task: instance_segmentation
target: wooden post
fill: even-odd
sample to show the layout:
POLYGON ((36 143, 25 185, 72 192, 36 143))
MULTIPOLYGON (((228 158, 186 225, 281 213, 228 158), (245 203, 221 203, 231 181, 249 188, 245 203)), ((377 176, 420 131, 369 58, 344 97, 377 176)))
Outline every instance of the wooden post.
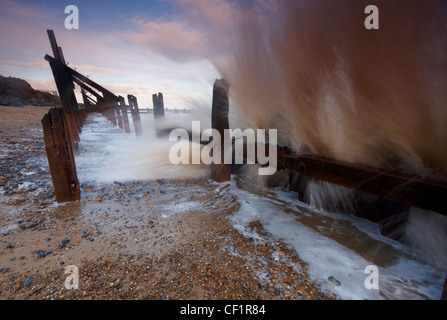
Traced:
MULTIPOLYGON (((58 90, 62 105, 64 109, 65 113, 64 113, 67 120, 67 124, 71 132, 72 142, 79 142, 80 125, 77 121, 74 113, 77 109, 77 103, 74 91, 74 86, 72 77, 69 73, 65 72, 64 66, 66 66, 61 47, 58 46, 56 40, 53 30, 47 30, 47 33, 53 53, 55 59, 51 59, 45 55, 45 59, 49 62, 58 90)), ((77 144, 73 145, 77 148, 77 144)))
POLYGON ((42 123, 44 135, 45 147, 57 202, 60 203, 80 200, 80 192, 72 146, 70 141, 68 125, 63 109, 59 108, 53 108, 42 118, 42 123))
POLYGON ((128 95, 128 100, 130 108, 136 136, 140 136, 142 133, 142 128, 141 121, 137 99, 136 97, 132 95, 128 95))
POLYGON ((116 115, 116 117, 119 128, 124 128, 122 116, 121 118, 121 112, 119 107, 118 104, 117 104, 115 108, 114 112, 116 115))
POLYGON ((213 88, 212 113, 212 128, 218 130, 220 134, 222 143, 221 148, 221 164, 211 164, 211 179, 217 182, 221 182, 230 181, 231 164, 224 164, 224 130, 229 128, 229 122, 228 118, 229 108, 229 102, 228 93, 229 87, 227 83, 222 79, 215 81, 213 88))
POLYGON ((130 133, 129 118, 128 120, 127 110, 127 106, 125 103, 124 97, 120 96, 118 98, 119 108, 121 111, 121 118, 122 116, 125 132, 126 133, 130 133))
POLYGON ((157 96, 157 94, 153 94, 153 110, 155 122, 155 125, 156 137, 159 138, 161 137, 161 132, 159 131, 159 127, 158 123, 164 119, 164 105, 163 94, 159 92, 157 96))
POLYGON ((162 93, 158 93, 158 96, 157 94, 153 94, 153 102, 154 114, 154 118, 157 119, 164 117, 164 104, 163 95, 162 93))

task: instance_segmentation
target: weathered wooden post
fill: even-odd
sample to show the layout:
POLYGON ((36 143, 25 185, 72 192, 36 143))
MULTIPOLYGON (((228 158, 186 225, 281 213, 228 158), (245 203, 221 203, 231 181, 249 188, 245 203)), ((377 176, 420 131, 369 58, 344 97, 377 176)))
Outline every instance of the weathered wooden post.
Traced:
POLYGON ((121 116, 123 121, 125 132, 126 133, 130 133, 129 118, 128 120, 127 110, 127 106, 125 103, 124 97, 120 96, 119 95, 118 100, 119 108, 121 112, 121 116))
POLYGON ((72 145, 69 139, 69 129, 67 121, 62 108, 52 108, 42 119, 45 147, 57 202, 60 203, 80 200, 80 195, 79 182, 77 178, 76 167, 73 152, 72 145))
POLYGON ((127 95, 130 108, 136 136, 140 136, 142 133, 142 128, 141 121, 137 99, 136 97, 132 95, 127 95))
POLYGON ((229 122, 228 118, 229 108, 229 100, 228 95, 229 85, 222 79, 215 81, 213 88, 212 113, 212 128, 218 130, 222 141, 221 150, 221 164, 211 164, 211 179, 217 182, 221 182, 230 181, 231 164, 225 164, 224 153, 224 130, 229 128, 229 122))
POLYGON ((76 151, 78 151, 78 143, 80 140, 79 136, 80 126, 74 114, 78 107, 74 91, 74 83, 71 75, 66 72, 64 68, 66 65, 61 47, 58 47, 53 30, 47 30, 47 33, 53 53, 54 59, 46 55, 45 58, 49 63, 54 77, 64 112, 67 121, 68 129, 70 132, 71 143, 72 143, 76 151))
POLYGON ((153 94, 153 99, 154 117, 156 119, 163 118, 164 116, 164 104, 163 95, 162 93, 158 93, 158 96, 157 94, 153 94))
POLYGON ((164 119, 164 105, 163 94, 159 92, 157 96, 157 94, 153 94, 153 106, 155 123, 156 137, 159 138, 161 137, 161 133, 159 132, 159 128, 158 123, 164 119))
POLYGON ((123 119, 121 115, 121 111, 119 106, 120 105, 116 104, 115 109, 113 111, 116 116, 118 126, 120 127, 118 128, 124 128, 123 121, 123 119))

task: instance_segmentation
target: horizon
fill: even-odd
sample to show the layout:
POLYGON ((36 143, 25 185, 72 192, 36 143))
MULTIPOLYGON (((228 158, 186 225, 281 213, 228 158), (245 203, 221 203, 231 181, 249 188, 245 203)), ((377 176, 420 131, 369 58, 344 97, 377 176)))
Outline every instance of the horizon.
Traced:
MULTIPOLYGON (((45 0, 37 4, 28 0, 0 0, 0 29, 9 31, 2 33, 2 41, 0 45, 0 74, 26 80, 34 89, 47 92, 58 91, 49 65, 44 59, 45 54, 53 55, 45 30, 54 30, 58 44, 62 49, 68 65, 118 95, 126 96, 131 94, 137 97, 140 108, 152 108, 152 94, 162 92, 165 98, 166 107, 171 109, 178 108, 192 109, 211 106, 212 84, 219 75, 208 59, 218 53, 218 48, 208 43, 212 34, 208 29, 213 29, 219 32, 226 27, 233 10, 237 10, 235 2, 228 0, 196 1, 192 0, 112 1, 92 1, 79 0, 70 2, 79 9, 79 29, 65 29, 64 22, 69 15, 63 12, 68 4, 53 0, 45 0)), ((81 91, 76 88, 77 102, 82 103, 81 91)))

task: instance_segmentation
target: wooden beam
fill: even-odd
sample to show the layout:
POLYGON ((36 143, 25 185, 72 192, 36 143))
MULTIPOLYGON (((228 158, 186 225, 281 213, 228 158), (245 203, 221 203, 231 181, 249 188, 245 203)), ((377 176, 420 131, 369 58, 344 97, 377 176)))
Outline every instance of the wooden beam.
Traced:
POLYGON ((65 112, 65 117, 67 117, 69 125, 70 135, 74 141, 79 141, 79 125, 74 121, 76 121, 72 115, 73 111, 77 109, 77 103, 73 88, 73 82, 71 78, 68 74, 64 73, 63 68, 64 65, 59 61, 47 55, 46 54, 45 58, 49 63, 54 77, 61 101, 62 106, 65 112))
MULTIPOLYGON (((97 90, 101 92, 105 95, 109 95, 109 96, 114 98, 114 99, 118 100, 118 97, 114 94, 108 90, 82 74, 71 68, 66 65, 63 65, 63 69, 69 74, 74 77, 83 82, 84 82, 97 90)), ((57 60, 49 55, 45 55, 44 59, 51 63, 52 61, 57 60)))
POLYGON ((423 179, 416 175, 406 175, 386 170, 362 166, 357 164, 347 163, 312 155, 304 155, 298 156, 286 153, 278 153, 278 169, 284 169, 286 168, 307 176, 339 185, 362 192, 370 194, 396 202, 447 215, 447 184, 423 179))
POLYGON ((58 47, 59 54, 61 63, 64 65, 66 65, 66 62, 64 57, 63 52, 61 47, 58 47))
POLYGON ((127 111, 127 107, 128 107, 125 103, 124 97, 120 96, 118 97, 118 101, 119 105, 118 108, 120 111, 123 122, 125 133, 130 133, 129 119, 128 118, 127 111))
POLYGON ((72 145, 68 137, 69 133, 67 124, 63 109, 59 108, 53 108, 42 118, 42 123, 44 135, 45 148, 49 165, 57 202, 61 203, 80 200, 80 191, 76 171, 76 167, 73 152, 72 145))
POLYGON ((77 84, 82 88, 90 93, 90 94, 94 95, 97 99, 97 103, 100 103, 104 101, 103 97, 91 88, 83 83, 83 82, 76 78, 73 78, 73 81, 77 84))
POLYGON ((62 62, 62 58, 60 52, 59 47, 58 47, 54 32, 53 30, 47 30, 47 34, 49 39, 50 45, 53 53, 54 59, 60 62, 62 62))
POLYGON ((67 66, 65 66, 70 74, 74 77, 86 83, 97 90, 103 93, 103 95, 108 95, 112 97, 117 100, 118 98, 117 96, 105 88, 98 84, 92 80, 73 69, 67 66))
POLYGON ((134 129, 137 137, 141 135, 142 133, 142 128, 141 121, 137 99, 136 97, 132 95, 128 95, 128 101, 130 108, 131 113, 134 126, 134 129))

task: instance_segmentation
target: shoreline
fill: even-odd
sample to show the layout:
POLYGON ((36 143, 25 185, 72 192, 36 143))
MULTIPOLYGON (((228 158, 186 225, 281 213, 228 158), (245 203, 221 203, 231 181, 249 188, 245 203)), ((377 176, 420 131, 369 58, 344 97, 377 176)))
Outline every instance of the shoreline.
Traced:
MULTIPOLYGON (((1 155, 0 236, 0 299, 66 299, 99 300, 106 299, 193 300, 197 299, 224 300, 282 300, 335 299, 334 295, 321 290, 320 286, 309 279, 304 262, 285 244, 277 241, 260 242, 239 233, 228 219, 239 207, 237 199, 225 190, 225 186, 212 184, 206 179, 162 179, 94 185, 82 184, 81 201, 64 205, 55 205, 50 176, 44 148, 40 120, 49 108, 35 107, 0 107, 5 117, 0 121, 1 155), (70 265, 77 266, 79 273, 79 290, 68 290, 64 288, 65 268, 70 265), (275 260, 274 254, 279 252, 280 258, 275 260)), ((254 222, 249 225, 253 232, 266 236, 261 224, 254 222)))

